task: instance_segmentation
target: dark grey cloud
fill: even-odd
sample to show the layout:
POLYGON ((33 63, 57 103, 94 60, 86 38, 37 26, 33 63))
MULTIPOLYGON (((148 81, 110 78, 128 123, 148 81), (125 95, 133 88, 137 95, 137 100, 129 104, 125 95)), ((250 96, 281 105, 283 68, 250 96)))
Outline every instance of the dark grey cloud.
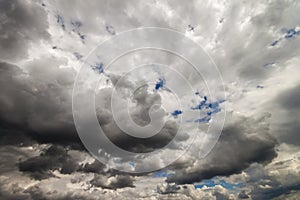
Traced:
POLYGON ((79 172, 90 173, 106 175, 110 176, 117 175, 126 175, 126 173, 113 169, 107 168, 106 165, 97 160, 93 160, 95 161, 91 163, 87 163, 80 165, 80 166, 78 170, 79 172))
POLYGON ((297 191, 300 190, 300 186, 299 179, 292 173, 296 173, 292 171, 291 170, 291 174, 287 174, 284 178, 283 182, 278 179, 278 176, 281 176, 280 173, 276 174, 271 173, 262 166, 260 165, 253 165, 248 169, 244 171, 248 174, 247 183, 248 187, 252 187, 252 189, 250 193, 252 199, 256 200, 265 199, 273 199, 280 196, 284 195, 289 194, 293 191, 297 191))
MULTIPOLYGON (((121 130, 116 123, 113 118, 111 106, 111 96, 113 89, 111 88, 106 88, 100 90, 97 94, 96 98, 97 106, 98 119, 101 126, 106 135, 113 143, 122 148, 128 151, 137 152, 150 152, 156 149, 162 148, 170 142, 175 136, 178 130, 179 126, 175 121, 167 120, 164 125, 160 132, 153 136, 148 138, 139 138, 131 136, 121 130)), ((143 87, 145 88, 139 90, 139 92, 134 92, 133 98, 133 102, 135 102, 136 106, 131 112, 131 116, 133 121, 140 126, 144 126, 150 123, 150 119, 149 114, 150 110, 153 105, 162 105, 161 96, 157 93, 153 94, 149 92, 147 87, 143 87)), ((122 80, 122 87, 127 88, 134 88, 134 83, 129 80, 122 80)), ((119 76, 109 75, 110 78, 114 84, 118 81, 119 76)), ((187 139, 184 135, 177 142, 187 139)))
POLYGON ((32 200, 32 199, 29 194, 24 193, 24 189, 22 188, 17 184, 14 185, 14 190, 10 190, 6 188, 4 183, 1 183, 0 186, 0 197, 1 199, 10 200, 32 200))
MULTIPOLYGON (((63 174, 72 174, 76 172, 87 174, 91 173, 94 174, 94 178, 90 182, 91 185, 95 187, 100 187, 106 189, 114 189, 128 187, 134 187, 133 183, 134 177, 116 170, 111 169, 107 169, 105 165, 100 162, 96 160, 92 163, 79 164, 78 158, 69 154, 67 149, 63 146, 56 145, 52 145, 41 153, 39 156, 32 157, 22 160, 18 163, 18 167, 20 171, 32 178, 36 180, 41 180, 50 178, 55 176, 52 171, 56 170, 63 174)), ((75 179, 71 182, 76 183, 75 179)))
POLYGON ((17 130, 12 129, 8 127, 8 129, 4 129, 0 128, 0 146, 8 145, 19 146, 30 146, 37 143, 33 140, 23 131, 17 130))
POLYGON ((79 141, 76 132, 73 121, 71 107, 71 91, 73 80, 75 74, 73 70, 69 69, 60 69, 59 66, 65 61, 60 59, 45 59, 41 60, 37 59, 30 62, 25 65, 23 69, 15 65, 4 62, 0 62, 0 79, 1 87, 0 102, 1 106, 0 111, 0 125, 4 131, 1 131, 1 135, 8 135, 6 134, 16 135, 24 133, 28 134, 38 141, 45 142, 58 142, 67 143, 79 141))
MULTIPOLYGON (((168 178, 167 182, 175 182, 180 184, 198 182, 204 179, 209 179, 215 176, 227 176, 238 173, 250 166, 251 163, 268 163, 277 155, 275 148, 277 143, 274 137, 270 136, 268 125, 265 121, 265 117, 254 119, 242 117, 233 123, 227 125, 224 129, 218 142, 210 154, 202 160, 195 160, 193 167, 189 167, 181 169, 177 169, 175 175, 168 178)), ((176 162, 172 167, 176 168, 176 162)))
POLYGON ((200 189, 196 189, 195 190, 194 185, 188 184, 190 185, 178 185, 173 183, 170 183, 166 184, 162 184, 158 185, 156 191, 160 194, 159 198, 164 199, 180 199, 195 200, 202 199, 213 200, 211 199, 218 200, 223 200, 236 199, 228 190, 223 187, 219 185, 214 186, 209 188, 200 189))
POLYGON ((37 180, 46 179, 54 176, 52 172, 56 170, 60 171, 60 173, 65 174, 70 174, 76 171, 79 167, 79 166, 76 160, 69 155, 68 155, 67 151, 64 147, 55 145, 53 145, 43 152, 38 156, 29 158, 29 159, 19 162, 19 170, 25 173, 29 174, 29 176, 37 180))
POLYGON ((181 186, 174 184, 169 184, 165 185, 161 185, 157 186, 157 192, 161 194, 165 194, 178 193, 181 188, 181 186))
POLYGON ((1 0, 0 3, 1 23, 0 30, 0 55, 1 59, 10 60, 16 60, 26 58, 28 49, 32 43, 37 43, 41 40, 50 39, 50 35, 47 31, 49 25, 47 18, 47 14, 43 8, 38 4, 36 2, 32 1, 10 0, 12 1, 1 0))
POLYGON ((298 85, 294 87, 284 91, 278 97, 278 102, 281 107, 289 111, 293 111, 295 110, 300 111, 300 85, 298 85))
MULTIPOLYGON (((252 197, 254 200, 267 199, 273 199, 282 195, 291 193, 292 191, 296 191, 300 190, 300 184, 290 185, 285 185, 277 184, 273 182, 270 183, 264 183, 266 184, 270 184, 270 187, 272 187, 268 189, 264 189, 257 187, 256 186, 252 192, 252 197)), ((260 184, 262 183, 258 182, 256 183, 260 184)), ((273 180, 268 180, 271 181, 273 180)))
MULTIPOLYGON (((23 132, 29 135, 34 139, 40 142, 55 142, 73 145, 78 142, 80 148, 81 143, 75 129, 72 115, 71 98, 74 77, 75 73, 70 69, 62 69, 58 67, 64 63, 64 59, 55 59, 46 58, 31 61, 25 64, 23 69, 15 65, 4 62, 0 62, 0 82, 2 86, 2 92, 0 95, 0 124, 4 130, 16 130, 7 134, 23 132)), ((178 125, 173 121, 167 121, 160 133, 150 138, 144 139, 136 138, 129 135, 120 130, 113 119, 110 107, 110 97, 112 89, 102 89, 97 95, 97 102, 100 102, 97 106, 97 113, 99 121, 108 137, 113 142, 120 147, 127 150, 137 152, 148 152, 166 145, 173 139, 178 130, 178 125)), ((132 116, 135 121, 140 124, 145 125, 149 122, 149 111, 152 105, 157 104, 161 104, 160 96, 156 94, 151 95, 146 92, 141 94, 136 98, 138 105, 132 116)))
POLYGON ((238 198, 241 199, 249 199, 250 197, 247 193, 246 191, 242 191, 238 194, 238 198))
POLYGON ((30 152, 22 150, 20 147, 13 145, 2 145, 0 146, 1 152, 0 150, 0 155, 2 162, 0 165, 0 174, 4 176, 7 175, 11 175, 9 176, 13 177, 15 172, 18 171, 18 165, 19 160, 25 160, 31 157, 32 156, 30 152))
POLYGON ((113 143, 122 148, 128 151, 141 153, 142 152, 149 152, 162 148, 168 144, 175 136, 177 132, 178 128, 177 130, 178 125, 174 122, 168 121, 159 133, 152 137, 145 139, 138 138, 128 135, 120 130, 111 134, 108 132, 107 136, 113 143))
POLYGON ((104 173, 106 168, 106 166, 102 163, 97 160, 95 160, 95 161, 91 163, 87 163, 83 165, 79 168, 79 172, 80 171, 87 173, 104 173))
POLYGON ((295 145, 300 145, 300 136, 299 132, 300 128, 300 117, 299 119, 300 113, 300 85, 296 85, 296 86, 288 89, 284 91, 277 96, 274 101, 275 101, 274 106, 278 111, 278 114, 277 114, 275 119, 277 120, 276 127, 277 131, 276 131, 278 139, 282 142, 295 145))
MULTIPOLYGON (((144 4, 137 1, 66 1, 48 2, 13 0, 8 1, 0 0, 0 139, 1 157, 7 162, 0 165, 1 176, 9 174, 17 168, 24 175, 42 182, 54 176, 53 171, 57 170, 62 174, 95 174, 94 179, 88 182, 94 188, 114 189, 133 186, 134 177, 107 168, 101 163, 97 161, 80 165, 76 157, 70 155, 69 148, 84 150, 77 135, 72 117, 71 98, 75 70, 60 66, 72 66, 74 57, 81 58, 86 52, 88 43, 94 45, 105 36, 110 36, 135 27, 146 26, 169 27, 183 32, 190 27, 194 28, 189 32, 212 56, 220 68, 226 83, 237 80, 237 91, 241 91, 244 84, 262 82, 272 76, 278 70, 284 72, 292 65, 297 65, 299 52, 299 34, 290 34, 289 30, 299 31, 299 2, 295 1, 274 0, 267 3, 237 2, 239 1, 215 3, 194 1, 183 5, 181 1, 163 2, 151 1, 144 4), (38 156, 31 156, 22 147, 39 145, 39 143, 47 143, 51 146, 38 156), (46 47, 49 41, 54 41, 53 49, 42 48, 36 53, 42 41, 46 47)), ((240 117, 240 119, 226 125, 219 142, 209 156, 203 160, 196 160, 195 155, 188 155, 169 168, 176 170, 176 175, 168 178, 168 182, 191 183, 218 176, 227 176, 241 172, 248 168, 247 173, 251 174, 247 184, 254 188, 252 192, 242 192, 238 194, 239 198, 269 199, 284 195, 294 190, 300 190, 299 182, 283 183, 264 171, 264 164, 269 163, 276 155, 276 141, 271 134, 277 135, 279 141, 292 145, 299 146, 300 115, 300 86, 296 85, 278 95, 275 99, 271 101, 275 127, 270 131, 265 118, 240 117), (252 163, 263 163, 260 169, 248 171, 252 163)), ((121 131, 114 122, 109 105, 110 89, 103 89, 97 96, 101 103, 97 106, 98 118, 109 139, 123 149, 135 152, 147 152, 158 149, 169 143, 178 130, 178 125, 169 120, 159 134, 147 139, 134 138, 121 131)), ((47 193, 38 184, 26 189, 18 184, 9 187, 0 181, 0 199, 97 199, 85 194, 76 194, 70 191, 60 194, 54 190, 47 193)), ((133 121, 141 125, 149 123, 149 110, 154 103, 161 103, 159 95, 150 95, 146 93, 135 98, 139 108, 132 113, 133 121)), ((212 195, 218 199, 229 199, 228 193, 217 189, 212 195)), ((286 77, 278 76, 284 87, 286 77)), ((297 175, 287 176, 287 180, 294 180, 297 175)), ((12 177, 21 173, 17 170, 12 177)))
POLYGON ((88 173, 92 173, 94 174, 94 178, 90 181, 89 181, 92 186, 95 187, 100 187, 106 189, 115 189, 127 187, 135 187, 133 183, 134 181, 134 177, 122 172, 113 169, 109 169, 102 163, 97 160, 93 161, 95 162, 85 164, 80 166, 81 167, 77 170, 80 172, 88 173))
POLYGON ((55 190, 48 192, 50 191, 47 192, 38 185, 31 186, 26 189, 22 188, 19 184, 16 183, 9 187, 3 184, 0 184, 0 198, 4 200, 70 200, 68 199, 81 200, 83 199, 88 200, 97 200, 101 198, 100 196, 90 197, 89 195, 85 194, 75 194, 71 191, 67 191, 63 193, 59 193, 59 192, 55 190))

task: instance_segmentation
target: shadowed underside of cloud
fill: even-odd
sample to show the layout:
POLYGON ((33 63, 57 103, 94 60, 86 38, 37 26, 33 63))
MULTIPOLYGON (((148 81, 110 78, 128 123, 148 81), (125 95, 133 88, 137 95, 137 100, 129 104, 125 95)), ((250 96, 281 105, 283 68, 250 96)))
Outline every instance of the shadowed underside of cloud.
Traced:
MULTIPOLYGON (((69 69, 60 69, 59 65, 63 64, 63 60, 48 59, 50 60, 35 60, 29 63, 25 70, 23 70, 17 66, 3 62, 0 63, 0 69, 1 73, 0 78, 1 85, 7 85, 2 90, 0 97, 1 106, 0 123, 1 127, 10 130, 14 130, 22 131, 34 137, 33 138, 41 141, 52 142, 58 141, 65 142, 79 141, 73 123, 71 112, 71 90, 73 82, 74 72, 69 69), (47 62, 48 67, 44 68, 44 67, 47 62)), ((13 131, 9 134, 13 134, 13 131)))
POLYGON ((57 170, 58 170, 63 174, 69 174, 75 172, 79 167, 77 160, 73 158, 67 154, 67 150, 61 146, 53 145, 47 149, 38 156, 37 157, 33 157, 19 163, 19 170, 23 172, 27 173, 33 178, 38 180, 45 179, 52 177, 54 177, 52 171, 57 170))
POLYGON ((134 187, 133 183, 134 177, 125 174, 116 170, 106 169, 105 165, 96 160, 93 163, 79 164, 80 159, 70 155, 64 146, 52 145, 41 153, 39 156, 29 158, 26 160, 19 162, 18 166, 20 171, 28 175, 32 178, 36 180, 48 179, 56 176, 52 173, 56 170, 63 174, 72 174, 76 172, 86 173, 90 173, 94 174, 94 178, 90 182, 91 186, 107 189, 114 189, 128 187, 134 187))
POLYGON ((278 111, 281 111, 280 115, 276 117, 278 117, 278 138, 281 142, 283 142, 294 145, 300 145, 300 133, 299 135, 300 127, 300 117, 299 119, 300 113, 300 85, 293 86, 295 87, 290 88, 278 95, 276 99, 274 100, 276 104, 278 107, 278 111))
MULTIPOLYGON (((63 144, 71 146, 75 148, 82 148, 82 144, 77 134, 73 120, 71 104, 72 105, 71 95, 75 72, 71 69, 64 69, 59 66, 65 63, 63 59, 52 59, 48 58, 48 60, 35 60, 25 64, 24 69, 14 65, 4 62, 0 62, 0 83, 4 85, 9 82, 10 84, 5 87, 0 95, 0 102, 3 106, 0 109, 0 124, 3 129, 11 130, 15 129, 17 131, 6 131, 8 135, 21 132, 28 135, 37 141, 47 143, 47 142, 63 144), (46 62, 49 67, 44 68, 46 62)), ((101 90, 97 95, 97 112, 99 122, 109 139, 121 148, 135 152, 148 152, 163 147, 171 141, 177 132, 178 126, 174 121, 167 121, 165 125, 159 133, 152 137, 146 139, 136 138, 129 135, 120 130, 113 119, 109 100, 112 88, 101 90)), ((147 124, 149 120, 148 112, 152 105, 159 102, 160 97, 156 94, 151 95, 146 92, 142 94, 144 99, 139 105, 135 118, 139 120, 141 124, 147 124)))
MULTIPOLYGON (((51 59, 46 62, 53 67, 45 69, 40 69, 45 63, 41 60, 35 60, 25 64, 24 70, 15 65, 4 62, 0 64, 2 84, 11 83, 2 91, 0 101, 5 106, 1 107, 1 126, 8 130, 12 128, 22 131, 39 142, 52 142, 67 145, 81 144, 75 130, 71 113, 71 91, 74 74, 72 70, 58 68, 64 61, 60 59, 55 60, 51 59)), ((168 177, 167 181, 182 184, 196 182, 216 176, 227 176, 238 173, 256 162, 263 163, 268 163, 276 156, 275 149, 276 141, 269 133, 268 125, 265 117, 254 119, 238 116, 235 122, 226 126, 218 143, 208 157, 203 160, 198 160, 193 157, 192 165, 186 168, 177 168, 175 163, 172 167, 177 172, 174 176, 168 177)), ((19 170, 35 179, 40 180, 54 177, 53 171, 57 170, 62 174, 70 174, 78 172, 96 173, 95 178, 89 182, 94 186, 110 189, 126 187, 133 187, 133 177, 112 171, 105 171, 101 164, 94 168, 90 165, 81 166, 77 164, 77 160, 72 159, 62 147, 52 147, 42 154, 19 163, 19 170)), ((139 152, 146 152, 165 145, 177 131, 177 123, 167 122, 161 133, 148 140, 136 139, 123 133, 116 125, 113 120, 107 99, 111 95, 111 90, 105 88, 98 96, 99 120, 102 124, 107 135, 111 140, 124 149, 139 152)), ((149 104, 141 102, 142 109, 137 114, 138 119, 144 119, 143 123, 147 122, 147 116, 143 116, 156 101, 151 100, 152 96, 147 93, 143 93, 149 104)), ((12 134, 11 130, 6 134, 12 134)))
POLYGON ((259 163, 270 163, 277 154, 275 148, 277 143, 275 138, 270 135, 268 125, 265 121, 268 115, 255 119, 243 117, 239 118, 233 123, 225 127, 218 142, 210 154, 202 160, 194 160, 194 164, 192 166, 182 169, 176 169, 176 163, 171 167, 175 168, 176 172, 175 176, 168 177, 167 182, 175 182, 181 184, 199 182, 204 179, 209 179, 215 176, 227 176, 238 173, 250 166, 250 164, 258 162, 259 163))

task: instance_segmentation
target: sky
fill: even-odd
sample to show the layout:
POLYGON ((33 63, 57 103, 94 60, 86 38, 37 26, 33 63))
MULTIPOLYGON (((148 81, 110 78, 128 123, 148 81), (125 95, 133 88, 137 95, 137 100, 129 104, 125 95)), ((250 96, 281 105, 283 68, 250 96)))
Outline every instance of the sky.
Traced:
POLYGON ((204 1, 154 0, 147 1, 89 0, 84 1, 74 0, 52 1, 30 0, 0 0, 0 166, 0 199, 45 200, 84 199, 88 200, 117 199, 127 200, 138 199, 154 200, 169 199, 197 200, 280 199, 298 199, 300 195, 300 56, 300 2, 296 0, 243 1, 237 0, 204 1))

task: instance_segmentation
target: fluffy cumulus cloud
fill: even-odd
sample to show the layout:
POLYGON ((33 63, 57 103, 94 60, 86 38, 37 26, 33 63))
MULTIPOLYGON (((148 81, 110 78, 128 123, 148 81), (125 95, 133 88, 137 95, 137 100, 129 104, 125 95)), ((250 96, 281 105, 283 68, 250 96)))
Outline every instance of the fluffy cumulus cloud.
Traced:
MULTIPOLYGON (((300 2, 291 0, 271 0, 266 2, 218 1, 190 1, 186 4, 179 1, 119 1, 115 0, 83 1, 0 0, 0 158, 0 199, 147 199, 151 200, 162 199, 216 200, 237 199, 298 199, 300 195, 300 155, 299 150, 300 74, 300 26, 299 22, 300 2), (218 67, 223 80, 226 99, 221 98, 222 88, 214 88, 215 97, 211 96, 206 83, 217 85, 218 79, 201 77, 190 64, 180 57, 168 52, 149 49, 131 52, 118 58, 107 67, 101 51, 89 53, 99 44, 128 30, 143 27, 162 27, 178 31, 201 46, 218 67), (116 170, 97 160, 88 152, 78 136, 73 118, 72 95, 76 75, 82 66, 89 68, 86 78, 87 86, 94 77, 99 78, 94 92, 96 118, 108 139, 121 150, 137 153, 147 153, 164 149, 159 156, 145 157, 140 161, 130 162, 135 156, 116 157, 111 164, 117 166, 129 161, 128 169, 152 172, 135 174, 116 170), (211 128, 211 124, 226 111, 226 118, 224 127, 216 144, 210 153, 204 158, 199 157, 204 140, 205 132, 211 128), (161 127, 157 134, 147 138, 134 137, 135 128, 148 126, 161 127), (194 140, 194 146, 181 155, 186 143, 194 140), (116 102, 113 98, 116 90, 119 96, 116 102), (159 64, 167 65, 169 69, 163 69, 159 64), (161 167, 165 167, 159 171, 150 171, 161 167), (170 165, 169 161, 177 157, 170 165)), ((188 49, 179 41, 173 41, 172 47, 188 56, 194 54, 194 49, 188 49)), ((84 115, 80 117, 88 124, 90 119, 84 115)), ((166 42, 157 34, 160 43, 166 42)), ((146 129, 137 133, 146 134, 146 129)), ((107 154, 110 159, 115 154, 107 154)))

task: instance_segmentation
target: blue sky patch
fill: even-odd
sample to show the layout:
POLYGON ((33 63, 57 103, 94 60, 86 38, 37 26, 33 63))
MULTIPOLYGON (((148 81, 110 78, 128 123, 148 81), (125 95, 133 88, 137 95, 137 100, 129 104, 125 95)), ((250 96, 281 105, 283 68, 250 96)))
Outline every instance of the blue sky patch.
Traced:
POLYGON ((273 47, 277 45, 282 39, 290 39, 295 37, 296 36, 300 35, 300 30, 296 30, 296 28, 293 28, 289 29, 283 29, 285 30, 285 34, 283 35, 284 36, 274 41, 269 45, 272 46, 273 46, 273 47))
POLYGON ((296 29, 294 28, 290 29, 289 28, 286 32, 285 36, 283 36, 287 39, 291 38, 295 36, 300 35, 300 30, 296 31, 296 29))
POLYGON ((129 165, 134 168, 135 168, 136 164, 136 163, 131 161, 130 163, 129 161, 129 165))
POLYGON ((275 40, 275 41, 271 43, 271 46, 276 46, 280 40, 275 40))
POLYGON ((181 110, 176 110, 172 112, 171 115, 175 118, 179 117, 177 116, 183 113, 181 110))
POLYGON ((202 101, 196 106, 191 108, 193 110, 200 110, 205 106, 207 101, 207 97, 205 96, 204 96, 202 101))
POLYGON ((155 90, 159 90, 159 89, 164 87, 165 81, 163 78, 159 78, 159 80, 155 85, 155 90))
POLYGON ((218 185, 212 180, 203 180, 202 183, 196 184, 194 184, 194 187, 195 189, 200 188, 200 189, 204 187, 204 186, 211 187, 215 187, 213 186, 218 185))
POLYGON ((158 171, 153 174, 153 177, 157 178, 160 177, 169 177, 174 175, 176 173, 167 173, 166 171, 162 170, 163 171, 158 171))
POLYGON ((232 190, 239 187, 241 187, 244 185, 241 183, 235 183, 237 184, 227 182, 224 180, 217 181, 211 180, 204 180, 200 183, 196 184, 194 184, 194 187, 195 189, 200 188, 200 189, 204 187, 204 186, 209 187, 213 187, 217 185, 221 185, 223 187, 227 189, 232 190))
POLYGON ((219 185, 220 185, 225 188, 228 189, 233 189, 238 187, 242 187, 244 185, 241 183, 237 183, 235 184, 226 182, 225 180, 221 180, 219 181, 219 185))
POLYGON ((202 101, 199 101, 201 102, 197 105, 193 107, 190 108, 193 110, 200 110, 204 109, 219 110, 219 104, 224 102, 224 100, 216 101, 217 102, 212 102, 208 103, 207 98, 208 97, 204 96, 202 101))
POLYGON ((206 112, 206 116, 202 117, 198 119, 194 120, 194 122, 199 123, 207 123, 211 120, 211 116, 221 111, 220 104, 224 102, 225 102, 225 100, 221 100, 213 102, 208 102, 208 100, 206 96, 204 96, 202 101, 197 105, 193 107, 190 108, 193 110, 201 110, 206 112))

